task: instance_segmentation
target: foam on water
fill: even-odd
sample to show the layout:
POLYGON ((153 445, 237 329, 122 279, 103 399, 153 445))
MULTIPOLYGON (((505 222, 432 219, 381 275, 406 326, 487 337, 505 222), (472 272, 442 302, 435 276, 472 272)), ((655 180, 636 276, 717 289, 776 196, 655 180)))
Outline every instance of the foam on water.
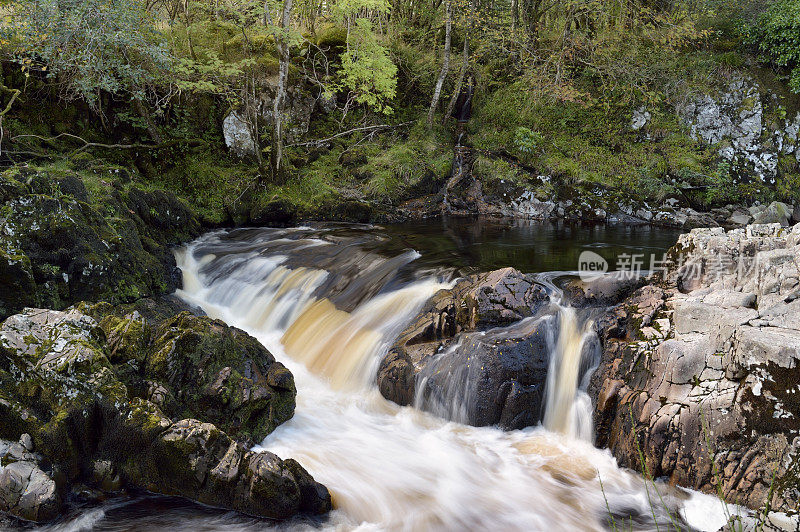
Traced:
MULTIPOLYGON (((376 293, 349 311, 338 308, 320 287, 329 282, 342 291, 348 280, 331 282, 336 273, 313 265, 286 267, 287 253, 268 256, 239 242, 242 252, 207 249, 213 237, 198 241, 177 255, 186 286, 178 295, 214 316, 250 332, 293 372, 298 388, 296 415, 255 447, 296 459, 332 491, 336 510, 326 524, 335 529, 384 530, 607 530, 610 514, 641 530, 657 529, 652 515, 661 527, 675 520, 701 530, 715 530, 727 520, 723 506, 712 497, 660 486, 659 503, 652 508, 653 490, 639 476, 619 468, 610 453, 591 446, 590 400, 581 390, 581 353, 590 329, 579 324, 572 309, 560 308, 559 342, 551 366, 545 426, 507 432, 490 427, 478 428, 443 419, 411 407, 400 407, 383 399, 373 384, 376 366, 391 342, 431 295, 448 284, 429 277, 393 287, 384 274, 376 293)), ((310 243, 297 239, 294 246, 299 250, 310 243)))

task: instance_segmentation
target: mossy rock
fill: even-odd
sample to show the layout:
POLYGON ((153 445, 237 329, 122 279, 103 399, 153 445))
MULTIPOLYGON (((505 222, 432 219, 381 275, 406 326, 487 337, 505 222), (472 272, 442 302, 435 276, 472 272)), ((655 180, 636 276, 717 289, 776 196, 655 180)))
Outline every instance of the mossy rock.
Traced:
POLYGON ((330 509, 330 495, 300 468, 289 469, 277 456, 251 453, 245 447, 261 439, 293 415, 296 393, 293 376, 255 338, 208 317, 192 315, 171 299, 138 301, 130 305, 82 304, 64 311, 30 309, 6 319, 0 326, 0 438, 16 440, 25 432, 32 435, 36 451, 45 457, 46 471, 64 491, 72 482, 97 483, 96 464, 101 459, 112 478, 118 473, 123 484, 273 518, 288 518, 301 510, 320 514, 330 509))
POLYGON ((44 306, 58 310, 81 300, 106 300, 113 303, 128 302, 173 291, 180 283, 170 246, 197 236, 200 227, 191 210, 171 194, 162 191, 148 192, 136 189, 120 190, 110 187, 90 194, 80 176, 72 172, 12 168, 0 174, 0 214, 5 222, 5 229, 0 237, 0 319, 29 306, 44 306))
POLYGON ((318 47, 325 49, 330 49, 336 51, 344 47, 347 41, 347 29, 337 25, 327 25, 317 32, 317 37, 316 42, 318 47))
POLYGON ((291 418, 294 412, 296 390, 292 374, 265 348, 253 337, 220 321, 192 314, 172 298, 158 300, 141 300, 135 304, 116 306, 105 304, 79 306, 81 310, 97 319, 102 330, 108 355, 120 380, 131 390, 144 399, 156 401, 165 414, 171 417, 196 417, 202 412, 203 419, 213 423, 237 439, 260 441, 280 424, 291 418))

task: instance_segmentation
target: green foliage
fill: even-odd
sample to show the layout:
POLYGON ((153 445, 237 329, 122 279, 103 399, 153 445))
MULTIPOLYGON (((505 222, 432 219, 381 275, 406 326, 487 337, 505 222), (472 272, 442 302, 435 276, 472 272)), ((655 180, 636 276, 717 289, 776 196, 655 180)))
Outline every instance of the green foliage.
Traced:
POLYGON ((179 58, 174 67, 174 71, 177 75, 176 86, 179 90, 220 94, 225 94, 231 81, 241 77, 245 73, 246 69, 255 65, 255 59, 249 58, 234 62, 223 62, 214 51, 208 51, 205 58, 201 60, 196 60, 189 58, 179 58))
POLYGON ((381 44, 373 30, 371 21, 364 18, 359 18, 349 34, 347 49, 341 58, 341 66, 339 72, 341 87, 350 91, 355 101, 389 116, 393 111, 390 102, 395 98, 397 87, 397 68, 389 56, 388 50, 381 44))
POLYGON ((800 0, 778 0, 770 4, 769 8, 748 29, 747 41, 757 47, 773 64, 790 69, 790 86, 794 92, 800 93, 800 0))
POLYGON ((531 154, 541 146, 544 140, 543 135, 537 131, 534 131, 524 126, 520 126, 516 128, 514 139, 514 144, 517 151, 523 154, 531 154))
POLYGON ((97 107, 101 92, 116 94, 125 93, 138 100, 145 100, 155 84, 169 72, 172 58, 160 34, 141 3, 135 0, 21 0, 13 4, 9 25, 4 32, 14 45, 14 58, 25 71, 43 71, 49 77, 58 79, 65 97, 85 100, 91 107, 97 107))
POLYGON ((420 123, 410 133, 407 139, 398 139, 391 137, 384 139, 382 145, 376 146, 376 153, 368 159, 366 163, 359 168, 358 172, 369 177, 364 187, 365 194, 369 197, 390 201, 402 195, 407 190, 427 178, 440 182, 450 171, 452 160, 452 153, 441 130, 434 132, 434 136, 428 135, 420 123))

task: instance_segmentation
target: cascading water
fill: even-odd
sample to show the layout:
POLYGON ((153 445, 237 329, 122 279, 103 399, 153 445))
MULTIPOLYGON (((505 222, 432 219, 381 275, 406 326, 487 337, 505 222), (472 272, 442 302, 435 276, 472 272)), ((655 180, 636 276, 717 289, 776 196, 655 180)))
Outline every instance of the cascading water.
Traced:
POLYGON ((589 376, 599 360, 599 343, 591 320, 586 320, 581 326, 576 309, 559 305, 558 316, 559 327, 556 345, 551 357, 547 380, 543 426, 549 430, 591 442, 593 438, 591 401, 586 391, 589 376))
MULTIPOLYGON (((414 269, 418 253, 396 250, 378 229, 364 228, 344 236, 327 228, 280 230, 253 230, 209 235, 192 244, 177 256, 185 280, 180 296, 214 316, 253 334, 293 371, 298 388, 296 415, 256 447, 299 460, 319 481, 331 488, 336 509, 323 527, 366 530, 605 530, 610 512, 637 530, 650 530, 671 522, 678 515, 696 522, 696 515, 713 516, 709 530, 718 525, 721 512, 712 498, 663 488, 664 507, 650 508, 644 482, 639 477, 618 468, 611 455, 572 435, 586 436, 587 424, 580 417, 580 376, 586 373, 591 324, 581 322, 573 310, 556 305, 548 313, 484 335, 519 334, 539 320, 550 320, 553 346, 545 425, 562 434, 539 427, 505 432, 493 427, 473 427, 434 416, 412 407, 399 407, 383 399, 373 384, 376 365, 394 338, 430 296, 450 282, 444 271, 414 269)), ((246 530, 264 527, 262 521, 239 526, 246 530)), ((447 417, 467 422, 466 417, 444 413, 447 417)), ((285 527, 305 527, 302 521, 285 527)))
MULTIPOLYGON (((563 293, 551 280, 554 275, 564 276, 572 272, 543 275, 540 279, 550 295, 552 303, 539 311, 537 315, 506 327, 500 327, 486 331, 463 333, 448 347, 427 363, 418 376, 414 406, 452 421, 471 424, 481 424, 481 413, 473 402, 487 378, 483 374, 485 360, 475 356, 487 346, 498 345, 507 340, 516 340, 528 356, 540 350, 546 354, 540 371, 546 374, 546 384, 541 398, 542 422, 547 430, 589 442, 593 440, 591 400, 586 392, 589 377, 599 361, 600 348, 593 321, 587 316, 580 316, 576 309, 562 303, 563 293)), ((538 411, 531 416, 538 419, 538 411)))

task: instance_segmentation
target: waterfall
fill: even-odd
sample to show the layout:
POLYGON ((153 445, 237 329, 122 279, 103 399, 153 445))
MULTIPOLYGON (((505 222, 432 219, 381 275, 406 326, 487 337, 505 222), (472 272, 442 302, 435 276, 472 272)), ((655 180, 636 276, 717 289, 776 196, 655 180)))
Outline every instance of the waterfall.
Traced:
POLYGON ((592 322, 588 321, 580 325, 576 309, 559 305, 558 312, 559 324, 556 344, 551 357, 547 379, 545 409, 543 425, 549 430, 587 441, 593 441, 592 409, 591 401, 585 391, 588 384, 587 380, 597 363, 599 346, 592 322))
MULTIPOLYGON (((392 340, 433 293, 450 285, 433 278, 427 278, 372 297, 349 311, 338 308, 329 296, 334 296, 335 290, 327 295, 321 288, 330 280, 331 272, 315 268, 285 266, 286 256, 265 257, 248 254, 240 257, 218 256, 213 253, 213 243, 207 242, 205 247, 192 246, 177 253, 177 262, 184 275, 184 289, 177 294, 186 300, 205 307, 210 315, 224 319, 231 319, 249 329, 265 331, 281 331, 280 341, 287 354, 316 374, 326 377, 336 389, 371 386, 379 360, 378 354, 385 351, 392 340)), ((366 292, 380 290, 371 283, 385 281, 385 276, 370 277, 366 268, 360 276, 332 282, 345 294, 355 286, 366 292)), ((376 259, 376 269, 383 270, 383 262, 391 264, 398 261, 376 259)), ((400 256, 414 257, 413 253, 400 256)))
MULTIPOLYGON (((656 530, 678 514, 687 495, 663 491, 668 506, 650 509, 643 480, 618 466, 609 453, 568 435, 586 436, 584 418, 590 411, 584 388, 589 366, 593 364, 591 324, 574 310, 555 304, 541 314, 506 327, 464 336, 446 351, 447 356, 470 356, 470 342, 502 341, 543 330, 553 383, 546 383, 546 425, 560 432, 534 427, 506 432, 494 427, 475 427, 443 419, 412 407, 400 407, 383 399, 374 384, 376 365, 396 337, 437 290, 451 286, 446 270, 413 268, 419 254, 394 245, 377 228, 340 229, 312 228, 239 230, 206 235, 176 254, 185 285, 177 295, 208 313, 257 337, 294 375, 298 391, 295 415, 254 448, 297 459, 316 479, 330 488, 336 509, 320 527, 327 530, 606 530, 608 511, 620 516, 632 516, 640 530, 656 530)), ((442 416, 468 422, 470 392, 455 386, 430 400, 441 400, 442 416)), ((191 517, 172 529, 194 530, 210 523, 191 517)), ((281 524, 287 531, 318 526, 301 522, 281 524)), ((712 504, 692 493, 690 500, 710 508, 712 504)), ((256 521, 241 529, 260 529, 265 523, 256 521)))
POLYGON ((531 337, 540 338, 547 353, 547 372, 544 394, 542 424, 548 430, 588 442, 593 440, 591 400, 586 392, 588 381, 599 360, 599 342, 591 320, 581 319, 576 309, 561 305, 556 297, 554 302, 538 316, 526 319, 512 325, 479 332, 463 333, 424 367, 418 376, 414 406, 455 422, 474 424, 480 420, 480 413, 476 411, 474 400, 479 388, 486 380, 483 363, 475 354, 488 346, 495 345, 509 339, 525 343, 531 337))

